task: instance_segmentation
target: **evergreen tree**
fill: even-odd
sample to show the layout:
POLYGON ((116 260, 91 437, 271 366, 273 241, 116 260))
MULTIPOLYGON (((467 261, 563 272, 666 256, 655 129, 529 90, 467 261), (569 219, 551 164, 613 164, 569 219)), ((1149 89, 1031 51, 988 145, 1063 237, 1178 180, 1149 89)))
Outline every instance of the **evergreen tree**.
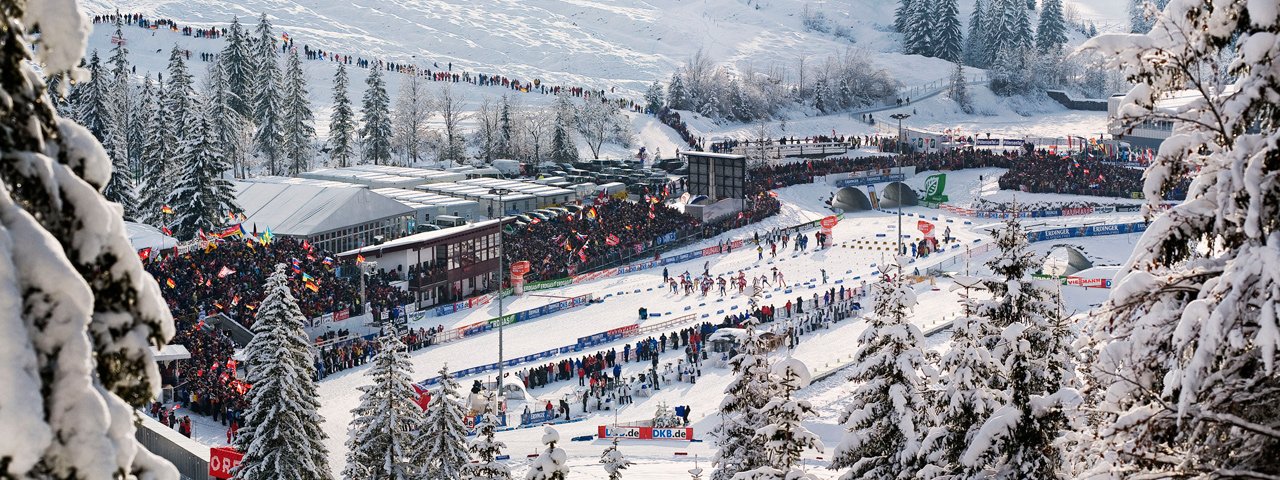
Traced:
POLYGON ((609 476, 609 480, 622 480, 622 472, 630 466, 632 462, 626 458, 618 448, 618 438, 614 438, 610 446, 602 453, 600 461, 609 476))
POLYGON ((314 370, 311 343, 303 328, 304 318, 289 288, 289 276, 286 264, 277 264, 264 287, 266 296, 259 305, 253 324, 254 335, 245 348, 247 378, 252 387, 246 396, 248 407, 243 414, 243 422, 235 441, 235 447, 245 455, 232 477, 239 480, 264 479, 307 479, 324 480, 332 478, 327 462, 328 452, 323 443, 327 436, 320 426, 322 419, 317 412, 319 406, 313 374, 314 370))
POLYGON ((1036 32, 1036 47, 1042 52, 1060 49, 1067 41, 1066 31, 1067 27, 1063 14, 1062 0, 1043 0, 1043 6, 1036 32))
POLYGON ((1093 384, 1089 389, 1096 412, 1094 442, 1107 456, 1092 458, 1090 475, 1099 478, 1139 478, 1210 477, 1265 478, 1280 475, 1274 453, 1280 446, 1280 385, 1275 380, 1280 281, 1273 266, 1280 243, 1280 185, 1276 184, 1280 120, 1274 105, 1280 82, 1274 74, 1280 54, 1273 40, 1280 15, 1266 2, 1180 2, 1170 2, 1147 34, 1135 37, 1103 35, 1084 46, 1111 56, 1110 67, 1136 83, 1127 100, 1124 122, 1173 121, 1178 148, 1166 143, 1146 171, 1144 193, 1148 203, 1148 228, 1118 273, 1108 301, 1088 323, 1093 384), (1171 191, 1189 180, 1185 201, 1165 211, 1161 206, 1171 191), (1200 67, 1214 63, 1230 65, 1230 88, 1212 80, 1217 74, 1200 67), (1172 106, 1158 103, 1172 94, 1187 95, 1187 85, 1203 85, 1189 101, 1172 106))
POLYGON ((309 170, 311 153, 311 142, 315 135, 315 130, 312 124, 313 116, 307 96, 306 85, 297 50, 293 49, 288 57, 283 96, 283 127, 282 131, 283 141, 283 153, 289 164, 289 175, 295 175, 309 170))
MULTIPOLYGON (((173 164, 178 158, 178 142, 176 129, 173 127, 169 110, 161 105, 146 111, 148 115, 143 127, 145 140, 140 162, 142 169, 139 203, 140 216, 143 221, 157 227, 167 227, 173 220, 161 212, 162 207, 168 204, 168 198, 173 186, 172 181, 177 169, 173 164)), ((166 94, 161 83, 157 85, 151 104, 162 104, 166 94)), ((150 83, 149 77, 143 87, 150 83)))
POLYGON ((1027 10, 1021 7, 1016 0, 1008 0, 1009 3, 1005 10, 1008 20, 1005 25, 1010 25, 1012 29, 1011 38, 1014 45, 1024 50, 1028 50, 1033 49, 1035 37, 1034 33, 1027 10))
POLYGON ((972 114, 973 112, 972 100, 967 90, 967 80, 965 76, 963 64, 957 61, 950 81, 950 85, 948 91, 948 97, 957 103, 965 113, 972 114))
POLYGON ((486 408, 476 419, 476 435, 469 445, 469 450, 474 456, 475 462, 467 465, 464 469, 464 478, 468 480, 511 480, 511 475, 507 466, 497 460, 506 444, 495 439, 495 434, 498 426, 496 416, 496 401, 492 392, 487 395, 485 403, 486 408))
POLYGON ((167 202, 175 212, 173 231, 178 238, 187 239, 196 237, 198 231, 212 232, 220 230, 230 213, 242 213, 240 207, 235 204, 235 193, 232 184, 223 177, 229 168, 219 147, 217 134, 213 129, 207 116, 200 115, 195 118, 194 138, 184 142, 179 153, 176 184, 171 184, 167 202))
POLYGON ((507 95, 503 95, 501 101, 498 126, 499 131, 498 140, 497 153, 500 158, 510 158, 514 156, 514 147, 513 142, 514 126, 510 102, 507 95))
POLYGON ((280 90, 282 81, 277 58, 276 38, 272 32, 270 23, 264 13, 257 28, 259 38, 256 44, 255 54, 257 71, 253 102, 254 109, 253 120, 257 127, 254 138, 257 151, 265 158, 270 176, 282 174, 279 162, 285 153, 282 148, 285 141, 280 90))
POLYGON ((815 413, 809 401, 795 398, 796 392, 808 385, 811 379, 808 367, 794 358, 788 358, 774 365, 773 370, 776 382, 774 397, 760 410, 766 421, 765 427, 757 430, 754 442, 763 446, 766 459, 765 465, 750 471, 740 473, 735 478, 741 480, 798 480, 815 478, 803 471, 801 455, 808 450, 823 452, 825 447, 817 436, 802 425, 804 418, 815 413))
POLYGON ((51 3, 5 0, 0 11, 0 23, 7 44, 0 56, 0 122, 5 133, 0 139, 0 233, 0 296, 6 306, 0 316, 4 361, 0 363, 0 421, 6 436, 0 447, 0 477, 71 480, 121 478, 178 479, 176 468, 146 450, 135 437, 136 410, 148 404, 159 394, 160 376, 153 351, 163 346, 174 333, 172 318, 153 278, 145 272, 128 239, 120 210, 98 194, 109 180, 110 162, 85 128, 57 116, 34 65, 50 76, 68 73, 81 60, 89 32, 76 2, 51 3), (39 31, 39 48, 33 48, 34 32, 39 31))
POLYGON ((226 72, 228 65, 224 57, 212 63, 209 69, 209 93, 207 113, 211 119, 213 132, 224 157, 233 176, 239 176, 244 166, 246 153, 241 142, 247 127, 247 119, 234 109, 234 105, 239 101, 240 96, 231 89, 226 72))
POLYGON ((954 62, 960 62, 964 53, 964 39, 956 0, 939 0, 934 14, 935 20, 933 27, 933 56, 954 62))
POLYGON ((982 478, 986 473, 979 469, 966 467, 960 460, 966 449, 973 443, 978 430, 992 413, 1008 401, 1003 389, 1005 373, 1001 364, 988 347, 994 343, 999 332, 993 328, 987 319, 977 315, 976 303, 969 294, 967 288, 963 301, 963 315, 954 320, 950 347, 941 359, 939 371, 940 384, 939 394, 935 399, 935 410, 939 414, 923 445, 923 455, 928 465, 920 472, 920 477, 928 479, 953 480, 982 478))
POLYGON ((92 54, 88 67, 90 79, 86 86, 80 109, 80 117, 86 127, 101 143, 111 161, 112 166, 110 179, 101 192, 107 200, 122 205, 125 219, 137 219, 137 204, 127 151, 124 132, 117 122, 119 119, 117 106, 111 102, 115 97, 114 91, 116 83, 101 66, 96 50, 92 54))
MULTIPOLYGON (((970 17, 965 47, 965 62, 971 66, 978 68, 984 68, 988 65, 987 26, 985 21, 987 17, 987 8, 983 0, 975 0, 974 9, 970 17)), ((991 0, 994 2, 999 0, 991 0)))
MULTIPOLYGON (((129 142, 138 144, 133 150, 137 156, 130 167, 136 188, 140 190, 144 182, 143 173, 144 167, 143 162, 147 138, 146 134, 149 121, 153 111, 159 107, 155 87, 148 76, 144 76, 144 80, 139 90, 136 103, 137 107, 134 116, 134 125, 129 133, 129 142)), ((142 209, 141 203, 139 203, 139 221, 145 221, 146 214, 142 209)))
POLYGON ((764 445, 755 441, 756 432, 767 425, 764 410, 774 395, 775 382, 767 360, 768 347, 756 331, 754 319, 747 319, 740 353, 729 361, 735 375, 725 390, 726 396, 720 405, 721 424, 715 427, 714 432, 718 449, 713 459, 714 468, 711 480, 729 480, 739 473, 753 470, 766 464, 764 445))
POLYGON ((192 76, 185 65, 185 53, 175 45, 171 51, 167 71, 167 82, 164 89, 164 99, 162 107, 169 110, 168 114, 171 124, 169 128, 175 128, 174 136, 179 144, 191 139, 199 133, 194 133, 195 125, 197 95, 192 76))
POLYGON ((364 94, 362 108, 363 125, 359 130, 363 152, 363 163, 371 163, 380 165, 389 163, 391 156, 391 133, 392 129, 389 108, 389 99, 381 77, 380 68, 375 65, 371 68, 366 81, 367 87, 364 94))
POLYGON ((228 87, 227 90, 236 96, 228 98, 232 109, 245 119, 253 118, 255 111, 253 102, 257 98, 255 77, 256 63, 252 42, 248 33, 238 21, 238 17, 234 17, 226 36, 226 43, 218 59, 222 65, 223 73, 228 87))
POLYGON ((559 434, 552 426, 546 426, 541 441, 547 447, 532 463, 526 476, 526 480, 565 480, 570 470, 566 463, 567 457, 566 452, 555 445, 559 442, 559 434))
POLYGON ((997 478, 1062 478, 1063 457, 1059 440, 1067 426, 1066 403, 1074 401, 1073 372, 1070 344, 1074 335, 1059 316, 1051 293, 1030 277, 1036 270, 1037 259, 1031 251, 1024 231, 1015 217, 1006 221, 1004 228, 993 233, 998 253, 987 265, 995 276, 983 283, 993 298, 979 305, 978 314, 990 320, 992 327, 1002 331, 991 352, 1000 362, 1006 378, 1004 393, 1007 403, 994 411, 971 440, 961 460, 966 467, 994 473, 997 478))
POLYGON ((131 72, 128 60, 128 51, 123 31, 123 17, 117 12, 115 19, 115 30, 113 36, 113 45, 109 61, 111 81, 109 102, 115 118, 114 122, 124 143, 123 146, 127 161, 130 179, 135 178, 138 171, 137 164, 141 146, 141 136, 136 133, 140 130, 134 115, 132 87, 129 77, 131 72))
POLYGON ((683 76, 680 71, 672 74, 671 80, 668 86, 667 95, 667 106, 674 110, 687 110, 689 107, 688 93, 683 80, 683 76))
POLYGON ((330 154, 334 167, 346 167, 350 165, 354 152, 354 138, 355 132, 354 115, 348 95, 348 79, 344 63, 339 63, 334 79, 334 100, 332 113, 330 119, 330 154))
POLYGON ((648 88, 645 94, 646 109, 648 113, 655 114, 661 110, 664 100, 664 94, 663 87, 655 80, 648 88))
POLYGON ((925 0, 913 0, 909 6, 906 30, 903 34, 904 50, 906 54, 915 54, 927 56, 936 56, 934 24, 936 23, 935 13, 932 8, 932 2, 925 0))
MULTIPOLYGON (((375 479, 398 480, 413 480, 421 477, 422 463, 414 461, 415 454, 423 449, 422 444, 416 441, 415 436, 423 427, 423 412, 415 401, 417 394, 412 384, 412 369, 406 348, 395 333, 380 337, 381 348, 367 374, 372 380, 372 384, 359 387, 362 392, 360 404, 352 410, 353 418, 349 427, 347 464, 341 476, 351 480, 375 479)), ((447 476, 433 478, 457 478, 447 476)))
POLYGON ((826 79, 818 79, 814 84, 812 95, 813 107, 820 112, 825 113, 829 113, 835 110, 834 102, 835 100, 833 97, 826 79))
POLYGON ((551 157, 554 162, 573 162, 579 159, 578 150, 572 137, 573 126, 575 122, 575 109, 566 94, 559 94, 554 107, 555 113, 555 119, 552 137, 552 145, 551 157))
POLYGON ((449 373, 447 366, 440 369, 440 387, 427 406, 425 425, 421 430, 417 440, 418 452, 415 464, 424 467, 421 479, 426 480, 446 478, 461 478, 464 469, 470 462, 466 442, 467 430, 464 420, 465 413, 462 401, 458 392, 458 384, 449 373))
POLYGON ((906 35, 909 34, 910 27, 913 16, 914 9, 913 4, 916 0, 899 0, 899 5, 895 11, 894 20, 894 30, 898 33, 906 35))
POLYGON ((900 264, 896 271, 872 287, 875 294, 875 305, 867 327, 859 338, 850 380, 858 384, 852 395, 852 401, 840 418, 847 431, 842 442, 836 449, 831 469, 849 469, 842 478, 912 479, 921 466, 920 449, 930 417, 928 404, 925 399, 930 373, 922 348, 923 336, 920 330, 909 321, 908 312, 916 303, 915 292, 904 281, 900 264))

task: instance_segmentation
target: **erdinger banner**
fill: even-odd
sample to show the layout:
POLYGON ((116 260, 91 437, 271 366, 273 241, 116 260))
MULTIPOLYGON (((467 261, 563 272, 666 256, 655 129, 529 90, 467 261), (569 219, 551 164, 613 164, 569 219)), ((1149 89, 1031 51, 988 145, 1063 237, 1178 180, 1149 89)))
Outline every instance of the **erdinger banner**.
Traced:
POLYGON ((598 438, 603 439, 616 438, 646 440, 678 440, 687 441, 693 439, 693 428, 666 428, 635 426, 610 426, 600 425, 598 429, 598 438))

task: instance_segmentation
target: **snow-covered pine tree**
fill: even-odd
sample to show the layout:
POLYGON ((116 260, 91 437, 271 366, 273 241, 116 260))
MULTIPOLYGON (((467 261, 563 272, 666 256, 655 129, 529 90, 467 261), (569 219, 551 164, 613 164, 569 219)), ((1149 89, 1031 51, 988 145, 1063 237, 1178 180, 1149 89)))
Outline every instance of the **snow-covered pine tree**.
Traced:
POLYGON ((680 72, 673 73, 667 89, 667 106, 674 110, 687 110, 689 107, 688 93, 684 83, 683 76, 680 72))
POLYGON ((1170 0, 1130 0, 1128 9, 1130 26, 1131 33, 1145 34, 1149 32, 1168 4, 1170 0))
POLYGON ((1124 123, 1154 120, 1173 122, 1174 129, 1147 170, 1144 189, 1150 225, 1119 272, 1103 314, 1092 318, 1088 329, 1096 360, 1092 366, 1098 410, 1105 413, 1096 424, 1097 441, 1108 456, 1094 459, 1092 475, 1098 478, 1169 477, 1209 477, 1264 478, 1280 475, 1274 453, 1280 446, 1280 385, 1276 381, 1276 353, 1280 338, 1280 282, 1275 265, 1280 243, 1280 185, 1276 184, 1280 120, 1274 106, 1280 87, 1275 75, 1280 52, 1275 43, 1276 26, 1280 24, 1274 2, 1207 2, 1171 0, 1148 34, 1135 37, 1106 34, 1083 46, 1113 56, 1112 66, 1138 85, 1125 96, 1121 110, 1124 123), (1160 214, 1168 191, 1190 176, 1186 201, 1160 214), (1214 85, 1211 71, 1200 66, 1229 64, 1231 85, 1214 85), (1187 102, 1173 106, 1156 103, 1174 93, 1186 95, 1186 85, 1202 85, 1187 102))
POLYGON ((254 335, 245 348, 245 364, 248 381, 252 386, 246 397, 248 407, 243 415, 243 423, 234 444, 245 455, 232 477, 239 480, 274 479, 331 479, 327 450, 323 442, 327 436, 320 427, 319 403, 313 378, 314 368, 309 338, 303 329, 304 318, 289 288, 289 272, 284 263, 277 265, 264 286, 266 296, 260 304, 253 325, 254 335))
MULTIPOLYGON (((144 100, 144 104, 153 104, 157 106, 146 111, 147 115, 143 127, 145 140, 140 160, 142 173, 139 177, 140 192, 138 205, 141 219, 147 223, 157 227, 167 227, 171 219, 161 212, 163 206, 167 204, 169 194, 173 187, 172 176, 175 172, 174 164, 177 160, 178 145, 177 134, 170 120, 168 109, 163 107, 166 96, 162 82, 157 84, 150 102, 144 100)), ((144 92, 150 83, 149 76, 144 83, 144 92)))
POLYGON ((933 56, 954 62, 960 62, 964 53, 964 39, 956 0, 939 0, 934 13, 935 18, 932 35, 933 45, 933 56))
POLYGON ((578 150, 572 137, 573 126, 575 122, 575 110, 567 94, 562 93, 557 96, 554 106, 555 118, 554 127, 551 142, 552 149, 550 157, 555 162, 573 162, 579 159, 578 150))
MULTIPOLYGON (((111 56, 106 63, 110 66, 111 85, 109 89, 110 100, 116 125, 124 142, 124 150, 128 160, 129 180, 134 181, 139 170, 138 164, 142 140, 138 126, 140 122, 136 117, 128 57, 129 53, 123 31, 123 17, 117 11, 111 56)), ((130 215, 130 206, 126 205, 126 218, 136 218, 136 214, 130 215)))
POLYGON ((1004 12, 1009 20, 1005 23, 1011 26, 1012 43, 1023 50, 1030 50, 1034 47, 1035 37, 1034 32, 1027 9, 1022 8, 1017 0, 1008 0, 1009 2, 1004 12))
POLYGON ((233 177, 243 175, 246 153, 241 142, 245 134, 247 120, 232 107, 239 101, 239 95, 231 89, 226 72, 228 66, 224 58, 220 58, 209 66, 207 112, 212 121, 211 126, 218 145, 233 177))
POLYGON ((212 232, 220 230, 230 213, 242 213, 241 209, 235 202, 235 193, 232 184, 224 178, 229 168, 219 146, 219 140, 206 115, 197 115, 194 121, 193 138, 184 142, 180 149, 176 179, 167 179, 171 182, 167 203, 174 209, 174 224, 172 228, 175 236, 182 239, 194 238, 198 231, 212 232))
POLYGON ((618 447, 619 438, 614 438, 610 446, 603 451, 600 460, 600 462, 608 475, 609 480, 621 480, 623 471, 629 467, 633 463, 625 457, 618 447))
POLYGON ((968 92, 967 80, 964 71, 963 64, 956 60, 950 81, 950 85, 947 93, 948 97, 957 103, 965 113, 972 114, 973 110, 972 100, 968 92))
POLYGON ((873 286, 875 305, 867 327, 859 337, 850 379, 859 385, 854 389, 851 403, 841 415, 841 421, 847 431, 842 442, 836 448, 831 469, 849 469, 841 478, 845 480, 865 478, 890 479, 912 479, 922 466, 921 447, 931 417, 925 396, 933 372, 926 361, 923 349, 923 334, 909 319, 908 310, 916 304, 915 291, 905 283, 900 265, 895 271, 885 272, 885 276, 873 286))
POLYGON ((993 298, 979 305, 978 314, 990 320, 992 327, 1001 331, 999 340, 989 347, 1004 371, 1006 403, 991 414, 972 438, 961 459, 965 467, 982 471, 997 478, 1062 478, 1063 458, 1059 441, 1067 427, 1067 407, 1079 397, 1074 388, 1074 368, 1070 346, 1075 335, 1062 318, 1054 295, 1032 278, 1036 259, 1030 251, 1026 235, 1016 217, 1005 221, 1005 226, 993 233, 998 253, 987 265, 995 276, 983 283, 993 298))
POLYGON ((812 97, 813 107, 820 112, 824 113, 828 113, 834 110, 833 104, 835 100, 830 90, 828 82, 825 78, 820 78, 814 82, 812 97))
POLYGON ((1067 27, 1063 11, 1061 0, 1044 0, 1036 33, 1036 47, 1043 52, 1058 50, 1067 42, 1067 27))
POLYGON ((329 128, 329 136, 330 156, 335 167, 346 167, 350 165, 354 155, 355 123, 354 115, 348 93, 348 77, 343 63, 339 63, 334 79, 334 99, 329 128))
POLYGON ((499 130, 497 152, 498 157, 503 158, 511 158, 515 156, 514 151, 514 127, 515 127, 510 100, 507 95, 503 95, 501 99, 498 127, 499 130))
POLYGON ((459 478, 455 476, 427 477, 422 475, 424 463, 414 460, 415 455, 427 447, 414 438, 423 428, 423 412, 415 401, 417 394, 412 385, 412 368, 405 346, 394 333, 380 337, 380 349, 367 373, 373 384, 357 387, 362 393, 359 405, 352 410, 353 419, 349 425, 347 464, 342 474, 343 478, 353 480, 372 479, 399 480, 415 480, 419 478, 459 478))
POLYGON ((486 408, 476 419, 476 437, 470 442, 469 450, 474 456, 475 462, 467 465, 464 469, 463 478, 469 480, 511 480, 511 475, 507 466, 496 459, 502 454, 502 450, 506 445, 495 437, 498 424, 496 417, 496 401, 494 394, 489 392, 485 402, 486 408))
POLYGON ((309 170, 312 150, 311 143, 316 133, 312 124, 314 117, 307 96, 306 81, 302 71, 297 49, 292 49, 288 57, 283 89, 281 122, 282 120, 283 156, 289 165, 288 172, 292 176, 309 170))
POLYGON ((371 163, 379 165, 388 164, 391 158, 391 139, 392 131, 389 107, 389 98, 381 77, 381 68, 375 64, 370 69, 366 82, 367 87, 364 93, 361 113, 363 122, 359 132, 362 149, 362 163, 371 163))
POLYGON ((646 110, 651 114, 655 114, 661 110, 664 102, 664 94, 663 87, 655 80, 647 89, 644 97, 645 99, 646 110))
POLYGON ((912 18, 913 6, 914 0, 900 0, 894 16, 894 28, 896 32, 905 35, 909 33, 912 18))
POLYGON ((745 328, 741 352, 729 361, 735 376, 725 388, 725 396, 720 405, 721 424, 715 427, 713 433, 718 448, 713 460, 714 469, 710 480, 729 480, 741 472, 753 470, 766 464, 764 445, 755 441, 756 432, 767 425, 763 410, 775 394, 775 382, 767 358, 768 348, 758 334, 754 319, 748 319, 745 328))
POLYGON ((185 62, 185 53, 176 44, 171 50, 167 69, 162 108, 169 109, 168 116, 171 124, 165 126, 174 130, 174 137, 179 143, 184 142, 195 136, 195 129, 196 105, 198 96, 195 89, 193 78, 188 69, 185 62))
POLYGON ((461 478, 465 467, 470 463, 467 447, 467 429, 464 421, 465 413, 461 398, 458 392, 459 385, 450 374, 446 365, 440 369, 440 387, 428 404, 425 423, 416 441, 417 451, 415 464, 424 468, 420 480, 461 478))
MULTIPOLYGON (((150 80, 150 76, 144 76, 144 80, 139 88, 136 101, 130 101, 136 105, 133 122, 129 136, 129 143, 137 143, 136 148, 131 147, 137 156, 130 167, 136 188, 140 189, 143 182, 142 176, 143 172, 142 160, 146 141, 146 127, 153 110, 158 108, 155 86, 150 80)), ((139 205, 139 221, 146 216, 139 205)))
POLYGON ((908 54, 916 54, 926 56, 935 56, 935 43, 933 27, 936 21, 935 13, 932 2, 925 0, 916 0, 911 2, 908 12, 908 21, 906 30, 903 34, 904 52, 908 54))
POLYGON ((570 472, 567 462, 567 453, 556 445, 560 440, 558 432, 552 426, 546 426, 541 441, 547 447, 532 463, 526 476, 526 480, 565 480, 570 472))
POLYGON ((218 58, 222 66, 223 74, 228 86, 228 91, 234 93, 234 97, 229 98, 230 107, 243 118, 248 119, 253 118, 254 114, 253 100, 257 98, 254 74, 257 62, 254 56, 253 42, 248 33, 238 21, 238 17, 234 17, 226 36, 226 43, 218 58))
POLYGON ((135 438, 135 411, 159 395, 160 377, 152 349, 163 346, 174 333, 173 322, 155 281, 146 273, 128 239, 119 208, 105 200, 99 193, 109 180, 110 162, 89 131, 55 114, 35 66, 51 77, 73 71, 83 55, 89 30, 76 2, 49 3, 3 0, 0 21, 7 46, 0 55, 0 87, 6 101, 0 103, 0 152, 6 159, 0 163, 0 296, 6 308, 0 309, 1 351, 0 420, 6 440, 0 444, 0 478, 108 479, 121 477, 177 480, 177 469, 145 449, 135 438), (35 31, 39 31, 39 48, 33 48, 35 31))
POLYGON ((1007 402, 1004 386, 1005 373, 1001 364, 988 347, 996 341, 999 331, 993 328, 988 319, 977 315, 977 305, 968 292, 978 285, 970 284, 962 301, 964 306, 962 316, 954 320, 950 347, 942 357, 939 366, 939 394, 935 398, 937 418, 924 441, 922 452, 926 465, 919 474, 921 478, 939 480, 957 480, 983 477, 981 469, 967 467, 959 460, 987 418, 997 409, 1007 402))
POLYGON ((253 103, 253 120, 256 126, 254 141, 257 151, 264 157, 269 175, 280 175, 282 171, 280 161, 285 154, 283 147, 285 142, 282 112, 283 102, 281 96, 282 79, 277 59, 278 51, 270 23, 264 12, 257 27, 258 39, 255 45, 254 57, 254 65, 257 69, 253 76, 255 80, 253 103))
POLYGON ((812 480, 816 478, 803 470, 801 455, 806 451, 823 452, 825 448, 818 437, 802 425, 802 421, 813 413, 813 408, 809 401, 794 397, 797 391, 808 386, 811 379, 810 371, 804 363, 789 357, 774 364, 772 368, 775 380, 775 394, 761 410, 766 422, 763 428, 757 430, 754 442, 763 445, 766 458, 765 465, 735 475, 734 480, 812 480))
POLYGON ((988 47, 986 42, 989 34, 985 20, 988 18, 986 3, 982 0, 975 0, 974 9, 971 14, 969 21, 964 53, 967 64, 976 68, 984 68, 987 64, 987 57, 988 47))
POLYGON ((117 107, 112 102, 115 97, 115 81, 102 66, 96 51, 91 54, 91 59, 88 65, 90 80, 86 85, 80 105, 80 118, 85 126, 99 141, 111 160, 112 166, 110 178, 101 192, 107 200, 120 204, 124 210, 124 219, 135 219, 137 215, 137 205, 129 162, 124 132, 118 123, 117 107))

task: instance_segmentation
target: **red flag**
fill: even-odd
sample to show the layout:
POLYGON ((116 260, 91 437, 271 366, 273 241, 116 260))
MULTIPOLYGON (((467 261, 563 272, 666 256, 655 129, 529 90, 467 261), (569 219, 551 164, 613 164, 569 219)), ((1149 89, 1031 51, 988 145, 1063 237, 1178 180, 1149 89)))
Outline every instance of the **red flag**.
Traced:
POLYGON ((620 238, 615 235, 611 234, 606 237, 606 244, 610 246, 614 246, 620 243, 620 238))
POLYGON ((152 252, 152 248, 148 247, 138 251, 138 253, 140 260, 144 261, 148 260, 152 252))
POLYGON ((162 227, 161 231, 165 234, 171 236, 173 235, 171 230, 167 227, 162 227))
POLYGON ((430 391, 415 384, 411 384, 417 396, 416 403, 425 411, 428 407, 431 397, 430 391))
POLYGON ((585 248, 580 250, 579 249, 578 255, 582 262, 587 262, 587 257, 585 253, 585 248))
POLYGON ((230 269, 224 265, 217 275, 220 279, 235 273, 235 271, 230 269))

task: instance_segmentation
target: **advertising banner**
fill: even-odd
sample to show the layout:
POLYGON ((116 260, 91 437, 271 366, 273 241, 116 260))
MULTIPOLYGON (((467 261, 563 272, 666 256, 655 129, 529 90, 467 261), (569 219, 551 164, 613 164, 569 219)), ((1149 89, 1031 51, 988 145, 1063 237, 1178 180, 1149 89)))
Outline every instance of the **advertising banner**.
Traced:
POLYGON ((866 185, 867 195, 871 203, 872 209, 879 209, 879 202, 878 197, 876 193, 874 185, 866 185))
POLYGON ((1090 214, 1094 211, 1092 207, 1082 207, 1078 208, 1066 208, 1062 209, 1062 216, 1069 216, 1086 215, 1090 214))
POLYGON ((648 440, 693 440, 693 428, 661 428, 637 426, 610 426, 600 425, 598 429, 598 437, 602 439, 614 438, 648 440))
POLYGON ((923 220, 919 220, 917 226, 918 230, 922 233, 925 238, 933 238, 935 234, 933 234, 935 227, 932 223, 923 220))
POLYGON ((930 203, 940 203, 948 201, 949 197, 944 194, 946 183, 946 174, 935 174, 926 178, 925 187, 925 194, 924 201, 930 203))
POLYGON ((208 473, 209 477, 217 479, 228 479, 232 478, 232 470, 240 463, 243 458, 243 454, 230 447, 214 447, 210 449, 210 456, 208 466, 208 473))

